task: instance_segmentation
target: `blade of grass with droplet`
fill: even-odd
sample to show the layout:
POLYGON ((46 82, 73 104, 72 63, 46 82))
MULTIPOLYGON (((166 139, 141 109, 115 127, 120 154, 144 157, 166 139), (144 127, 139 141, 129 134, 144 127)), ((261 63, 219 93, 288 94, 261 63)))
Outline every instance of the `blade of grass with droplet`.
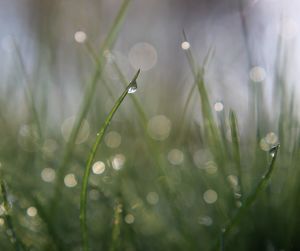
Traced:
POLYGON ((83 249, 85 251, 89 251, 88 242, 88 238, 86 218, 87 198, 87 190, 89 177, 94 159, 98 148, 103 139, 105 133, 114 115, 123 101, 126 96, 127 96, 129 88, 134 84, 136 84, 136 80, 141 70, 139 70, 135 75, 130 83, 118 99, 114 105, 112 109, 105 120, 104 123, 97 134, 96 140, 89 155, 85 168, 82 184, 80 200, 80 220, 81 230, 83 249))
MULTIPOLYGON (((95 71, 85 91, 83 99, 77 118, 73 127, 63 155, 61 163, 58 170, 57 179, 55 185, 55 190, 52 203, 53 207, 57 205, 58 199, 60 195, 61 187, 63 183, 64 175, 66 172, 68 163, 72 153, 75 146, 76 139, 80 130, 83 121, 90 107, 95 91, 98 81, 101 78, 104 65, 103 52, 107 49, 111 49, 115 41, 116 37, 126 13, 130 2, 130 0, 124 0, 122 6, 121 6, 110 31, 102 45, 99 55, 100 55, 95 71)), ((50 210, 54 212, 56 210, 50 210)))
POLYGON ((5 210, 4 215, 5 222, 7 226, 7 230, 10 231, 11 234, 12 235, 7 237, 10 238, 12 243, 13 244, 16 251, 23 251, 27 250, 25 246, 17 235, 13 224, 11 216, 9 211, 11 210, 10 207, 8 199, 7 190, 6 186, 3 180, 0 180, 1 194, 2 194, 4 210, 5 210))
MULTIPOLYGON (((225 156, 224 151, 225 153, 224 148, 220 133, 214 119, 207 91, 205 86, 204 75, 203 71, 199 70, 197 77, 197 84, 200 97, 201 106, 203 119, 204 123, 205 131, 207 135, 207 141, 215 156, 219 166, 224 160, 225 156)), ((225 176, 225 170, 221 167, 221 171, 225 176)))
POLYGON ((232 110, 230 110, 229 117, 230 126, 232 143, 233 145, 233 155, 235 163, 237 168, 238 178, 241 193, 243 196, 243 192, 242 173, 241 167, 240 150, 239 136, 238 125, 236 115, 234 111, 232 110))
MULTIPOLYGON (((187 119, 185 118, 187 113, 187 111, 191 102, 192 98, 194 92, 197 87, 197 83, 195 80, 195 82, 190 89, 188 93, 186 101, 183 110, 181 119, 182 123, 179 138, 178 136, 177 144, 179 144, 184 136, 184 133, 187 119)), ((187 59, 188 59, 189 63, 189 65, 194 76, 194 79, 198 78, 197 77, 196 71, 193 69, 196 69, 196 65, 191 49, 187 49, 189 50, 185 50, 187 59)), ((201 67, 204 71, 207 69, 208 65, 214 54, 214 47, 210 47, 210 48, 203 61, 203 63, 201 67)), ((183 31, 184 39, 187 40, 187 36, 186 35, 183 31)))
MULTIPOLYGON (((160 153, 159 150, 149 137, 147 131, 147 127, 148 117, 141 104, 135 95, 131 95, 130 97, 139 116, 138 117, 140 121, 142 127, 144 131, 146 142, 150 153, 156 165, 155 165, 158 169, 160 175, 166 178, 166 183, 163 183, 162 190, 166 197, 170 202, 169 204, 175 220, 179 221, 179 215, 176 211, 176 207, 171 204, 172 199, 169 198, 173 197, 175 192, 169 180, 169 178, 165 169, 163 160, 159 157, 160 153)), ((127 87, 128 83, 121 69, 118 65, 117 62, 113 61, 112 64, 122 84, 127 87)), ((92 45, 88 43, 87 50, 92 58, 97 64, 98 59, 96 55, 95 51, 92 45)), ((182 225, 178 224, 178 229, 184 230, 183 229, 182 225)))
MULTIPOLYGON (((241 207, 240 207, 235 215, 225 227, 226 228, 222 229, 222 233, 224 241, 225 241, 232 228, 238 224, 247 211, 253 204, 257 199, 262 191, 265 189, 269 182, 274 170, 275 163, 277 158, 279 148, 279 144, 272 149, 271 155, 272 157, 270 164, 269 164, 266 172, 262 177, 256 186, 250 194, 244 201, 241 207)), ((218 242, 218 246, 220 246, 220 242, 218 242)), ((215 248, 212 249, 215 250, 215 248)))
MULTIPOLYGON (((191 48, 190 48, 186 50, 185 49, 185 53, 191 70, 194 76, 198 75, 197 74, 197 71, 198 67, 194 58, 193 55, 191 48)), ((183 31, 183 37, 185 41, 189 41, 188 40, 187 36, 184 30, 183 31)))

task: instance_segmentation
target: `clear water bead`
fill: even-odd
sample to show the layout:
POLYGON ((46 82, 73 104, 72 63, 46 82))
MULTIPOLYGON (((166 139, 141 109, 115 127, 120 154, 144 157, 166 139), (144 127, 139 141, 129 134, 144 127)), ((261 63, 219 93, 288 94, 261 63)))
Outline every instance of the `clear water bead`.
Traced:
POLYGON ((128 93, 135 93, 137 90, 137 84, 135 80, 134 83, 133 81, 128 89, 128 93))
POLYGON ((269 151, 270 156, 273 158, 275 157, 275 153, 276 153, 279 146, 280 145, 276 145, 276 146, 271 147, 269 151))

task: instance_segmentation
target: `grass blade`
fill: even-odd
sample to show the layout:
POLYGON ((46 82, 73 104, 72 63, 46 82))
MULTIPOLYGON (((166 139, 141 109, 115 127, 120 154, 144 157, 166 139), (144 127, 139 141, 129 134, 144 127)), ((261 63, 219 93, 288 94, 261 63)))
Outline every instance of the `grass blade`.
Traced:
POLYGON ((238 180, 240 188, 240 193, 243 195, 242 173, 241 166, 240 151, 239 136, 237 120, 236 115, 234 111, 230 110, 229 117, 230 123, 231 135, 233 147, 233 154, 234 160, 236 164, 238 176, 238 180))
POLYGON ((113 226, 112 235, 112 242, 111 246, 109 250, 112 251, 118 250, 118 249, 120 245, 120 239, 119 241, 120 231, 121 216, 122 208, 122 204, 117 200, 115 205, 114 212, 113 226))
POLYGON ((3 198, 4 211, 5 210, 4 216, 7 227, 7 231, 8 231, 12 234, 7 237, 9 237, 11 242, 14 246, 16 251, 24 251, 26 250, 25 246, 22 242, 17 235, 15 230, 13 224, 11 216, 9 212, 10 211, 10 207, 7 194, 7 189, 5 184, 2 179, 0 182, 2 196, 3 198))
POLYGON ((223 238, 225 241, 225 239, 228 235, 233 227, 238 224, 246 212, 252 205, 256 200, 261 192, 264 190, 271 178, 274 168, 278 152, 279 146, 280 145, 277 145, 270 150, 270 154, 272 158, 265 175, 263 175, 259 182, 253 191, 249 196, 246 200, 245 198, 243 205, 240 208, 236 214, 222 231, 223 238))
POLYGON ((88 238, 86 218, 87 198, 87 191, 88 181, 93 162, 98 148, 103 139, 105 133, 115 113, 118 109, 125 97, 127 96, 129 88, 136 84, 136 80, 141 70, 138 70, 133 79, 119 98, 108 115, 102 126, 97 134, 96 140, 89 155, 87 163, 85 169, 82 184, 81 194, 80 199, 80 219, 83 249, 85 251, 89 251, 88 242, 88 238))
POLYGON ((78 134, 82 125, 82 123, 90 107, 95 91, 98 81, 101 78, 104 66, 104 62, 103 55, 104 50, 111 49, 115 41, 117 33, 119 30, 126 13, 130 0, 124 0, 124 1, 112 26, 108 35, 102 45, 99 55, 99 61, 97 61, 96 68, 91 80, 86 89, 80 110, 77 119, 73 128, 69 139, 67 143, 63 158, 58 170, 57 180, 55 186, 55 190, 53 200, 51 204, 56 205, 59 197, 61 189, 60 188, 63 183, 64 175, 66 172, 68 163, 73 151, 78 134))

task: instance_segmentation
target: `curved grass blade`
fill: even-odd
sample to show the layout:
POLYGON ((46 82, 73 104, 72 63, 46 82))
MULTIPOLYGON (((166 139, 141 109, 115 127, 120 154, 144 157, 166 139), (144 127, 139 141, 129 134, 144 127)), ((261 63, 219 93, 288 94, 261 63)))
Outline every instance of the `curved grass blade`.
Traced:
POLYGON ((89 251, 88 242, 88 238, 86 218, 87 198, 87 193, 88 181, 93 162, 98 148, 103 139, 103 137, 115 113, 128 93, 128 91, 132 86, 136 85, 136 80, 141 70, 138 70, 130 83, 122 94, 116 102, 112 109, 108 115, 102 126, 97 134, 96 140, 89 155, 85 169, 82 184, 80 200, 80 220, 82 239, 83 251, 89 251))
MULTIPOLYGON (((279 147, 280 145, 279 144, 275 146, 270 150, 270 154, 272 158, 265 175, 263 175, 259 182, 253 191, 249 196, 249 197, 245 199, 243 205, 241 206, 236 214, 227 225, 222 230, 223 241, 225 241, 232 228, 238 224, 247 211, 257 199, 260 194, 265 188, 269 182, 273 172, 278 152, 279 147)), ((220 247, 221 243, 219 241, 218 246, 220 247)))
POLYGON ((106 38, 101 47, 99 59, 97 62, 96 68, 91 80, 87 87, 85 91, 84 96, 77 119, 73 128, 69 139, 67 143, 63 158, 58 170, 57 180, 55 186, 55 190, 53 199, 52 203, 53 207, 57 204, 58 199, 60 195, 61 186, 63 183, 64 175, 66 172, 68 163, 73 151, 78 134, 82 125, 82 123, 88 111, 92 101, 98 81, 101 78, 104 66, 104 62, 103 55, 104 50, 111 49, 116 39, 116 35, 119 30, 128 8, 130 0, 124 0, 110 31, 106 38))

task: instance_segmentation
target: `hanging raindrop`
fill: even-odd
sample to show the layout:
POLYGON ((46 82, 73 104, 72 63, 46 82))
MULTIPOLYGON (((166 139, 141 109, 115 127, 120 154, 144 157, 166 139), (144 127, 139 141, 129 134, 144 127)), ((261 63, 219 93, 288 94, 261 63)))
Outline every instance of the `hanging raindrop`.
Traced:
POLYGON ((126 92, 131 93, 135 93, 137 89, 137 84, 136 80, 140 72, 140 69, 139 69, 133 79, 128 87, 128 91, 126 92))
POLYGON ((135 93, 137 89, 137 84, 135 80, 134 83, 133 81, 128 89, 128 93, 135 93))
POLYGON ((279 143, 278 145, 271 147, 269 151, 270 156, 273 158, 275 157, 275 153, 276 153, 279 147, 279 143))

